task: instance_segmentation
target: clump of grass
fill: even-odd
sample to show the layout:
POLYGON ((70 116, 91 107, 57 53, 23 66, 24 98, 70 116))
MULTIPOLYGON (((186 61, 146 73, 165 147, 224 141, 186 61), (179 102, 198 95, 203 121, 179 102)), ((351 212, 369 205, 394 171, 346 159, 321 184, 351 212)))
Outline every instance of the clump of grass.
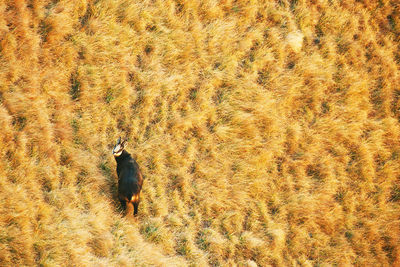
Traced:
POLYGON ((147 240, 155 243, 159 243, 161 242, 164 236, 163 235, 163 229, 161 225, 156 221, 148 221, 141 225, 140 231, 144 236, 146 239, 147 240))
POLYGON ((49 33, 53 28, 53 27, 49 22, 45 20, 41 20, 39 24, 39 31, 38 31, 43 42, 47 41, 47 36, 48 38, 49 33))
POLYGON ((79 98, 80 94, 81 86, 80 82, 78 78, 78 74, 77 72, 73 72, 71 75, 70 81, 71 85, 69 93, 70 93, 71 97, 72 100, 76 100, 79 98))
POLYGON ((400 201, 400 186, 396 185, 392 188, 390 195, 390 197, 389 201, 396 202, 400 201))

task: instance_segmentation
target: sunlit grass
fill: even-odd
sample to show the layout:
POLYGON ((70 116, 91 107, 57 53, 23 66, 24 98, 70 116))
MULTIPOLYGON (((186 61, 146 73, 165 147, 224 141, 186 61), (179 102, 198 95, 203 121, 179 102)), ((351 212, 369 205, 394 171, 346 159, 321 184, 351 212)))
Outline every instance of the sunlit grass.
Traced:
POLYGON ((0 261, 1 266, 33 265, 115 266, 399 266, 400 208, 400 151, 399 8, 396 1, 270 1, 140 1, 29 1, 19 0, 0 4, 0 261), (127 149, 137 160, 145 177, 138 220, 124 218, 116 196, 117 181, 111 149, 118 136, 127 137, 129 144, 127 149))

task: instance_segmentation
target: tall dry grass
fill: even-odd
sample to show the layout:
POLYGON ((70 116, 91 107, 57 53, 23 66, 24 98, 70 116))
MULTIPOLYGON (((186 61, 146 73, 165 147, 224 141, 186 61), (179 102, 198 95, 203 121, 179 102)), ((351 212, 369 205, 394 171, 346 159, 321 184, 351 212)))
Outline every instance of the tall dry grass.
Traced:
POLYGON ((288 1, 159 1, 77 1, 7 0, 0 4, 0 265, 5 266, 155 266, 400 266, 400 76, 400 18, 398 1, 288 1), (119 134, 129 139, 128 151, 135 155, 146 178, 137 223, 124 219, 117 203, 115 164, 110 150, 119 134))

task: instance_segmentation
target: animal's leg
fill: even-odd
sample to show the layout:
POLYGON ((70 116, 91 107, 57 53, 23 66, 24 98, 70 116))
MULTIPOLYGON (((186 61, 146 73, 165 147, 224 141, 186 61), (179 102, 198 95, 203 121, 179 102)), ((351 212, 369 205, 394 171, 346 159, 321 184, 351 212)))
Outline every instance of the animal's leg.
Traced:
POLYGON ((125 211, 126 209, 126 202, 127 201, 123 200, 120 199, 121 208, 125 211))
POLYGON ((139 201, 135 202, 133 202, 134 208, 134 216, 137 216, 138 209, 139 201))
POLYGON ((133 204, 132 202, 128 202, 126 203, 127 207, 126 211, 125 216, 132 216, 133 210, 134 209, 133 204))

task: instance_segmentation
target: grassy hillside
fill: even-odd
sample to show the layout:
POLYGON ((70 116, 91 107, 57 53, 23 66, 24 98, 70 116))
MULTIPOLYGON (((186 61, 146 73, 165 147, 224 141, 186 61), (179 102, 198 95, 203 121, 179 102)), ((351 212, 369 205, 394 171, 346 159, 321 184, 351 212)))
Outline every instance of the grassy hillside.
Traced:
POLYGON ((86 1, 4 0, 0 5, 0 266, 374 266, 400 266, 400 5, 395 0, 323 1, 283 0, 279 1, 206 1, 156 0, 152 1, 106 0, 86 1), (116 165, 110 149, 120 135, 129 139, 128 151, 135 156, 146 178, 138 218, 134 221, 124 218, 116 196, 116 165))

